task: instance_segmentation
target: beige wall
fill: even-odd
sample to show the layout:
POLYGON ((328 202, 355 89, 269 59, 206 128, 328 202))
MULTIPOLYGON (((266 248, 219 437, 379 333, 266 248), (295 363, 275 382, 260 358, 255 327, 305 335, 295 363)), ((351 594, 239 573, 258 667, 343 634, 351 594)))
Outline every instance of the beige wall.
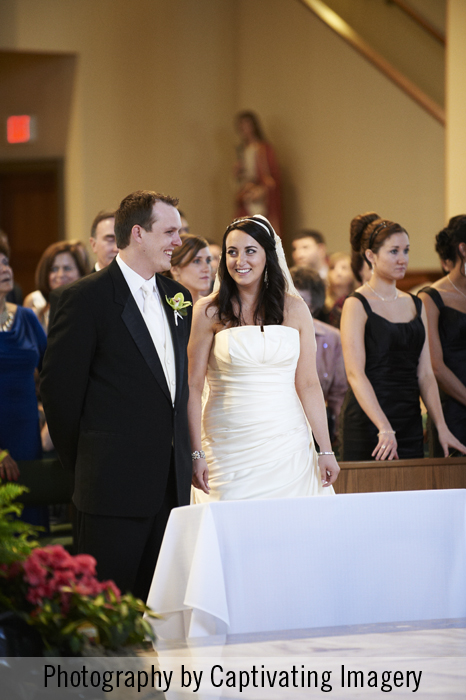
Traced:
POLYGON ((86 237, 95 213, 100 209, 116 207, 123 196, 138 188, 147 188, 177 195, 195 230, 210 235, 223 227, 231 209, 229 180, 220 176, 231 152, 231 116, 234 111, 234 73, 233 50, 234 4, 231 0, 134 0, 17 0, 7 0, 2 7, 3 20, 0 30, 0 48, 24 51, 59 51, 76 53, 78 57, 72 112, 66 155, 66 216, 68 237, 86 237))
POLYGON ((302 227, 318 228, 327 236, 331 250, 349 249, 349 222, 354 215, 371 209, 405 226, 410 233, 412 246, 411 267, 438 267, 433 247, 433 237, 444 224, 444 136, 442 127, 319 20, 298 1, 268 0, 266 13, 262 0, 241 0, 239 91, 239 106, 255 109, 263 118, 266 132, 278 152, 285 178, 286 229, 288 234, 302 227))
POLYGON ((448 24, 447 69, 446 92, 447 121, 446 142, 446 208, 448 218, 460 214, 466 213, 466 77, 465 69, 466 65, 466 0, 449 0, 447 19, 448 24))
POLYGON ((443 225, 443 129, 438 124, 295 0, 131 0, 3 0, 0 28, 0 49, 22 51, 58 51, 77 55, 66 155, 66 219, 68 236, 86 238, 92 217, 101 208, 116 207, 123 196, 138 187, 151 188, 178 195, 195 232, 218 238, 231 216, 233 188, 231 168, 234 158, 233 114, 240 108, 254 108, 262 118, 266 132, 275 147, 283 169, 287 235, 304 225, 319 228, 327 235, 331 249, 347 248, 349 221, 355 214, 372 208, 406 226, 413 236, 412 267, 438 266, 431 244, 425 245, 443 225))
MULTIPOLYGON (((353 29, 394 66, 439 104, 444 105, 444 46, 428 32, 411 19, 395 4, 386 0, 325 0, 326 4, 341 16, 353 29)), ((439 31, 444 30, 445 20, 445 0, 418 0, 416 8, 413 0, 406 3, 415 9, 439 31)))

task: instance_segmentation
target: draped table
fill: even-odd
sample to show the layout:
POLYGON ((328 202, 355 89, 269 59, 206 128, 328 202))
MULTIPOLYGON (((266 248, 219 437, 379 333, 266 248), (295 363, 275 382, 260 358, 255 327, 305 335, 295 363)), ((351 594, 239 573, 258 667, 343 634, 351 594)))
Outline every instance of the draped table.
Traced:
POLYGON ((349 494, 326 498, 319 497, 221 502, 174 509, 170 516, 148 599, 148 605, 165 619, 154 622, 157 635, 164 639, 362 624, 466 617, 466 489, 450 490, 349 494))

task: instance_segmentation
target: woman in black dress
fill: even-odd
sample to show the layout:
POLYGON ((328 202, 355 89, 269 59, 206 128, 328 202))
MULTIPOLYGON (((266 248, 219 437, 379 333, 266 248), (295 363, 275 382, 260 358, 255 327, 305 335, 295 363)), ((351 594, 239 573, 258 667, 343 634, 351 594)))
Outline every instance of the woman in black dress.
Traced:
POLYGON ((341 323, 341 333, 344 359, 350 388, 344 401, 340 422, 343 460, 387 460, 423 457, 423 436, 419 396, 421 395, 438 429, 440 442, 446 456, 450 447, 466 453, 466 448, 448 430, 443 415, 436 381, 432 369, 425 328, 425 313, 418 298, 397 289, 396 282, 405 276, 409 255, 409 236, 399 224, 381 219, 374 211, 354 218, 350 228, 352 249, 364 255, 372 270, 372 277, 345 301, 341 323))
MULTIPOLYGON (((450 220, 448 227, 441 231, 436 238, 436 249, 441 259, 453 262, 449 274, 436 282, 431 286, 418 292, 427 312, 429 345, 434 373, 439 385, 443 411, 448 428, 462 443, 466 443, 466 215, 457 216, 450 220)), ((430 426, 429 438, 431 456, 441 456, 443 452, 434 426, 430 426)))

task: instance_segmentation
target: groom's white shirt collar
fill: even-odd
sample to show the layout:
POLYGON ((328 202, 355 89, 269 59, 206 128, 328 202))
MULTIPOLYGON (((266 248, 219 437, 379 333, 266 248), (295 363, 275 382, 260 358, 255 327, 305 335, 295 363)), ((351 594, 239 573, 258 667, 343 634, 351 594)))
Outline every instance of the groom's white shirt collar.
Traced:
POLYGON ((155 296, 160 300, 160 297, 155 279, 155 275, 148 280, 146 280, 131 268, 121 259, 120 254, 116 255, 116 261, 129 287, 131 292, 141 311, 143 310, 144 297, 141 288, 147 281, 152 282, 155 296))

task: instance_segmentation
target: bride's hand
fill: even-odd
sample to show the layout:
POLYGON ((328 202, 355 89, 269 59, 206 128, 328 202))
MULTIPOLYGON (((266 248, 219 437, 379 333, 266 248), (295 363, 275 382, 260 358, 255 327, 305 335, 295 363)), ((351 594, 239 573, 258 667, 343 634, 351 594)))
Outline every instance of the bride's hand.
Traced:
POLYGON ((323 455, 318 457, 318 462, 321 474, 322 483, 323 487, 327 487, 335 482, 339 474, 340 468, 334 456, 335 455, 323 455))
POLYGON ((211 491, 208 482, 208 473, 209 475, 207 464, 205 459, 200 458, 193 462, 193 468, 192 483, 194 487, 199 489, 203 491, 207 494, 211 491))

